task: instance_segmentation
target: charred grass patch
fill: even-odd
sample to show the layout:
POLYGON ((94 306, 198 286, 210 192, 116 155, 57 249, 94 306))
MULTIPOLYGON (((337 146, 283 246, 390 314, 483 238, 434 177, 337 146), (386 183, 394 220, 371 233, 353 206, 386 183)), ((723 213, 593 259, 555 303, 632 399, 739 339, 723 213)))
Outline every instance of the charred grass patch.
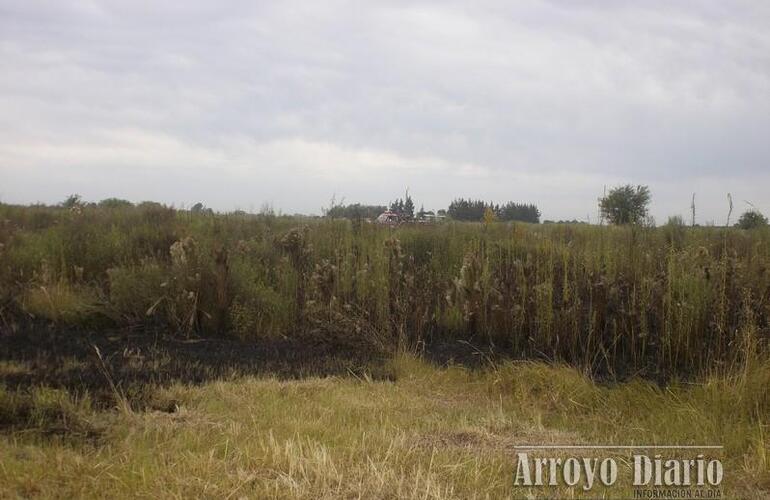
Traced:
POLYGON ((301 342, 291 339, 272 339, 254 342, 223 338, 181 339, 166 335, 143 332, 104 332, 92 333, 80 331, 40 330, 0 336, 0 383, 12 390, 28 390, 37 387, 50 387, 88 396, 92 404, 99 408, 107 408, 115 405, 115 395, 110 383, 111 378, 121 394, 128 398, 135 409, 141 410, 154 387, 179 382, 194 384, 249 375, 268 375, 286 379, 331 375, 353 375, 379 378, 391 376, 384 366, 385 359, 382 354, 358 350, 353 346, 329 345, 322 342, 301 342), (101 358, 95 353, 94 346, 101 352, 101 358))

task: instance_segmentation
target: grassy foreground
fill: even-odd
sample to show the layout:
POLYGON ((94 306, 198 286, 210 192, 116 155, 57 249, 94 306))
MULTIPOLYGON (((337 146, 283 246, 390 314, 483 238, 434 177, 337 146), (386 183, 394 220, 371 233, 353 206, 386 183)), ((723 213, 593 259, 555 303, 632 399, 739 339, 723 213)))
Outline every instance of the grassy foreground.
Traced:
MULTIPOLYGON (((197 386, 178 384, 156 389, 147 411, 119 409, 97 411, 87 396, 75 398, 63 390, 36 388, 26 395, 7 390, 0 392, 0 412, 7 414, 27 405, 25 427, 0 434, 0 496, 9 497, 290 498, 489 498, 540 496, 582 496, 581 490, 513 488, 515 446, 529 444, 642 444, 722 444, 725 475, 722 497, 766 497, 770 491, 767 417, 770 413, 770 365, 760 362, 729 378, 709 379, 702 383, 659 387, 648 382, 636 381, 601 387, 572 368, 534 363, 505 363, 474 371, 455 366, 440 369, 409 356, 400 356, 388 365, 391 381, 375 381, 367 375, 282 381, 271 377, 234 377, 197 386)), ((610 491, 594 490, 595 495, 628 496, 631 491, 627 485, 610 491)), ((26 366, 4 362, 3 371, 26 370, 26 366)), ((621 482, 628 475, 619 459, 621 482)))

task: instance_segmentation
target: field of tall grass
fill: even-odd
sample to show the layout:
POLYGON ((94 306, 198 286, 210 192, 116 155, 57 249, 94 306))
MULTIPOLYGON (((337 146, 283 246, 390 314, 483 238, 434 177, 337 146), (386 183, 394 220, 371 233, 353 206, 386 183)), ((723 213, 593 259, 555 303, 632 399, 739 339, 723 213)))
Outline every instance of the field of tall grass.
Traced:
MULTIPOLYGON (((723 444, 726 495, 762 499, 770 489, 770 358, 770 231, 688 227, 674 223, 659 228, 515 223, 448 223, 390 228, 359 221, 265 215, 195 213, 148 203, 137 206, 24 207, 0 205, 0 496, 350 498, 485 498, 584 495, 578 488, 513 489, 514 451, 522 444, 723 444)), ((632 495, 630 484, 592 495, 632 495)))
POLYGON ((351 345, 380 352, 419 350, 438 342, 470 340, 515 358, 563 362, 591 374, 614 377, 643 376, 662 380, 722 373, 766 357, 770 312, 770 231, 720 228, 692 228, 674 224, 658 228, 504 223, 458 223, 390 228, 357 221, 258 215, 219 215, 176 210, 147 202, 139 206, 57 208, 0 206, 0 329, 16 332, 31 328, 152 330, 183 337, 226 336, 244 339, 298 338, 351 345))

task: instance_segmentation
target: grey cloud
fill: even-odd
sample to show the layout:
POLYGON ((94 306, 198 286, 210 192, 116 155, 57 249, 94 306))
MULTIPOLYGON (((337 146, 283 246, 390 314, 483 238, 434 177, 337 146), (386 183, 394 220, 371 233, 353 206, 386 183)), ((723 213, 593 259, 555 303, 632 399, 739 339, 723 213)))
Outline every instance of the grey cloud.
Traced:
POLYGON ((595 212, 595 200, 604 185, 628 181, 651 184, 656 216, 685 212, 691 191, 703 190, 703 219, 719 219, 726 189, 770 211, 770 199, 757 186, 768 180, 770 105, 770 8, 766 2, 601 2, 597 1, 453 2, 136 2, 45 2, 5 0, 0 6, 0 151, 1 197, 10 201, 58 200, 71 190, 95 197, 115 195, 188 203, 203 199, 222 210, 271 202, 287 211, 316 211, 334 193, 354 201, 387 202, 409 185, 417 196, 438 207, 458 195, 536 201, 549 218, 574 218, 595 212), (332 173, 315 179, 319 164, 332 173))

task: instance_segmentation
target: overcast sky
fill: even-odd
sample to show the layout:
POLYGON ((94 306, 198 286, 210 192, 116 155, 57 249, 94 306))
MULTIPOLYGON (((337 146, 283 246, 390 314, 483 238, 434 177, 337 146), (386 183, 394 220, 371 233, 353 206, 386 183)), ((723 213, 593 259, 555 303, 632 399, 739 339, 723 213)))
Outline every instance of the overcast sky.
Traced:
POLYGON ((596 219, 596 202, 604 187, 634 182, 649 185, 653 193, 652 213, 660 223, 673 214, 689 215, 690 198, 695 191, 699 222, 725 223, 729 191, 739 212, 748 207, 744 199, 770 214, 770 1, 744 1, 446 1, 208 1, 178 0, 76 1, 0 0, 0 202, 57 202, 74 192, 91 201, 113 196, 139 201, 147 199, 188 206, 199 201, 218 210, 258 210, 266 202, 285 213, 318 213, 332 199, 385 205, 409 188, 419 206, 442 209, 456 196, 534 202, 548 219, 596 219))

